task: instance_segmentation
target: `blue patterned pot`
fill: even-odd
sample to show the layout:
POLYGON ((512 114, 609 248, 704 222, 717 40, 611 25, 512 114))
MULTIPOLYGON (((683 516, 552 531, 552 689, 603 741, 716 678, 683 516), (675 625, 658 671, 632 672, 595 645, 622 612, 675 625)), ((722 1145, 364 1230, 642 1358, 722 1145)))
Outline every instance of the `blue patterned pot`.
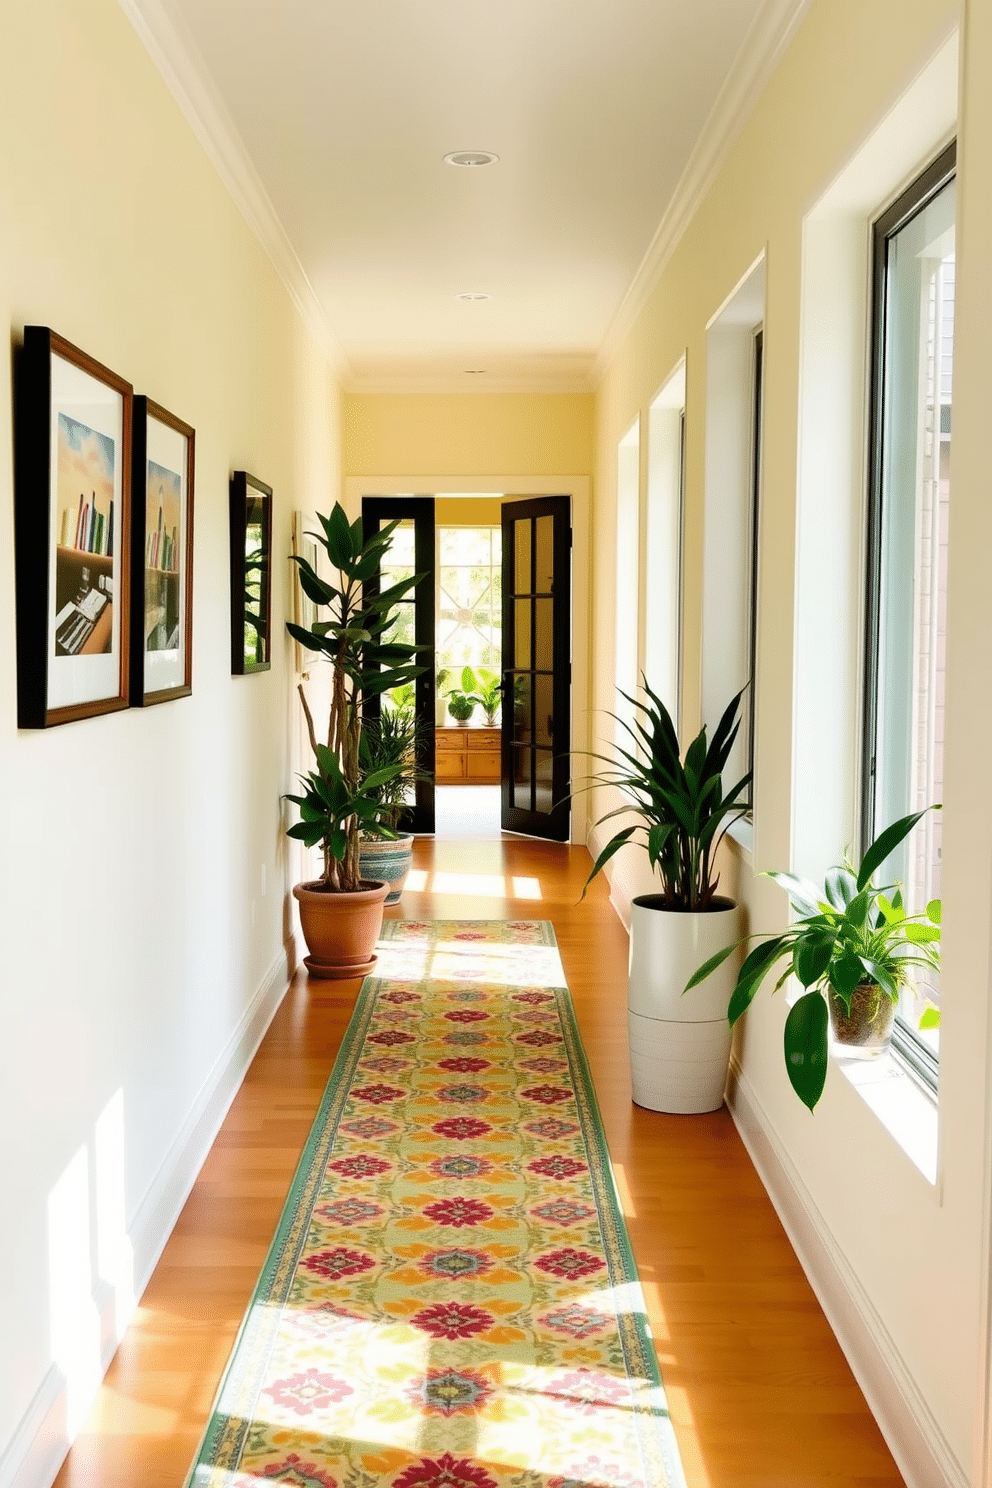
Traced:
POLYGON ((400 899, 404 883, 412 862, 413 834, 402 834, 394 840, 365 837, 360 838, 359 853, 359 870, 362 879, 385 881, 390 887, 385 901, 386 905, 394 904, 400 899))

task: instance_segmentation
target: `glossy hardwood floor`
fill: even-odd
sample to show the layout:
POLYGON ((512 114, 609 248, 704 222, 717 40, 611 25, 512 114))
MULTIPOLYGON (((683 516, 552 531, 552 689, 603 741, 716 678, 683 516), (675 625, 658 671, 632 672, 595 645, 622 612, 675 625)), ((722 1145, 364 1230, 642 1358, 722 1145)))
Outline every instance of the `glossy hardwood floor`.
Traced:
MULTIPOLYGON (((903 1483, 725 1109, 704 1117, 668 1117, 630 1104, 625 1014, 627 939, 600 879, 581 904, 577 903, 590 860, 584 850, 510 837, 486 841, 422 839, 417 843, 413 883, 394 915, 422 918, 547 918, 555 927, 602 1111, 688 1482, 692 1488, 891 1488, 903 1483)), ((56 1481, 63 1488, 178 1488, 184 1480, 358 990, 356 983, 311 983, 298 974, 253 1062, 105 1380, 97 1405, 56 1481)))

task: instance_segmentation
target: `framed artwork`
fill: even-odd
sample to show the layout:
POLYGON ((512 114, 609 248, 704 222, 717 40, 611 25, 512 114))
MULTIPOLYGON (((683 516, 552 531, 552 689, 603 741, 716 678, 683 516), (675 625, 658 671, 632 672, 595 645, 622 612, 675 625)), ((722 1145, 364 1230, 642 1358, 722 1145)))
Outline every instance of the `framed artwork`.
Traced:
POLYGON ((145 396, 134 398, 132 480, 130 694, 132 705, 141 706, 190 695, 192 649, 193 498, 195 433, 191 427, 145 396))
POLYGON ((130 487, 131 483, 132 385, 46 327, 28 326, 16 361, 15 502, 18 722, 22 728, 46 727, 125 708, 129 702, 130 487))
POLYGON ((271 663, 271 545, 272 489, 245 471, 235 471, 230 482, 231 638, 232 674, 244 674, 268 669, 271 663))

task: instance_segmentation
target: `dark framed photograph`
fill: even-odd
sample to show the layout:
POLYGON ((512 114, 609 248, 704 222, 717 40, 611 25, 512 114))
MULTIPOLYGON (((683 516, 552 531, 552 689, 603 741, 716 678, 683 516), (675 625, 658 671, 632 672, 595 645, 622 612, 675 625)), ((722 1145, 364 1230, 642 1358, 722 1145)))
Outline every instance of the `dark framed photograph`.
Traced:
POLYGON ((129 702, 130 489, 131 481, 132 385, 46 327, 28 326, 16 361, 15 474, 15 550, 19 727, 46 727, 125 708, 129 702))
POLYGON ((130 638, 131 683, 130 694, 132 705, 142 706, 190 695, 192 659, 193 506, 195 432, 190 426, 145 396, 134 398, 133 432, 131 633, 130 638))
POLYGON ((235 471, 230 482, 231 583, 231 614, 232 674, 244 674, 264 670, 270 666, 271 629, 271 547, 272 489, 246 471, 235 471))

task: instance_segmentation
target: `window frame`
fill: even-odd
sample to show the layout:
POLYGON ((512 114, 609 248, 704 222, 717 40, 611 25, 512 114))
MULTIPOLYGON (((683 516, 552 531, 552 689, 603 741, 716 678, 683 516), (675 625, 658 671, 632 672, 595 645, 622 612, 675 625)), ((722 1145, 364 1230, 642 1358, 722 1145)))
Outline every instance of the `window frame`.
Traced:
MULTIPOLYGON (((861 855, 867 850, 875 831, 879 710, 879 656, 881 613, 883 538, 883 497, 887 376, 888 247, 902 229, 924 210, 956 176, 956 141, 951 141, 872 222, 871 326, 866 527, 866 572, 859 813, 861 855)), ((935 1093, 938 1083, 939 1057, 901 1017, 897 1006, 892 1045, 919 1078, 935 1093)))

